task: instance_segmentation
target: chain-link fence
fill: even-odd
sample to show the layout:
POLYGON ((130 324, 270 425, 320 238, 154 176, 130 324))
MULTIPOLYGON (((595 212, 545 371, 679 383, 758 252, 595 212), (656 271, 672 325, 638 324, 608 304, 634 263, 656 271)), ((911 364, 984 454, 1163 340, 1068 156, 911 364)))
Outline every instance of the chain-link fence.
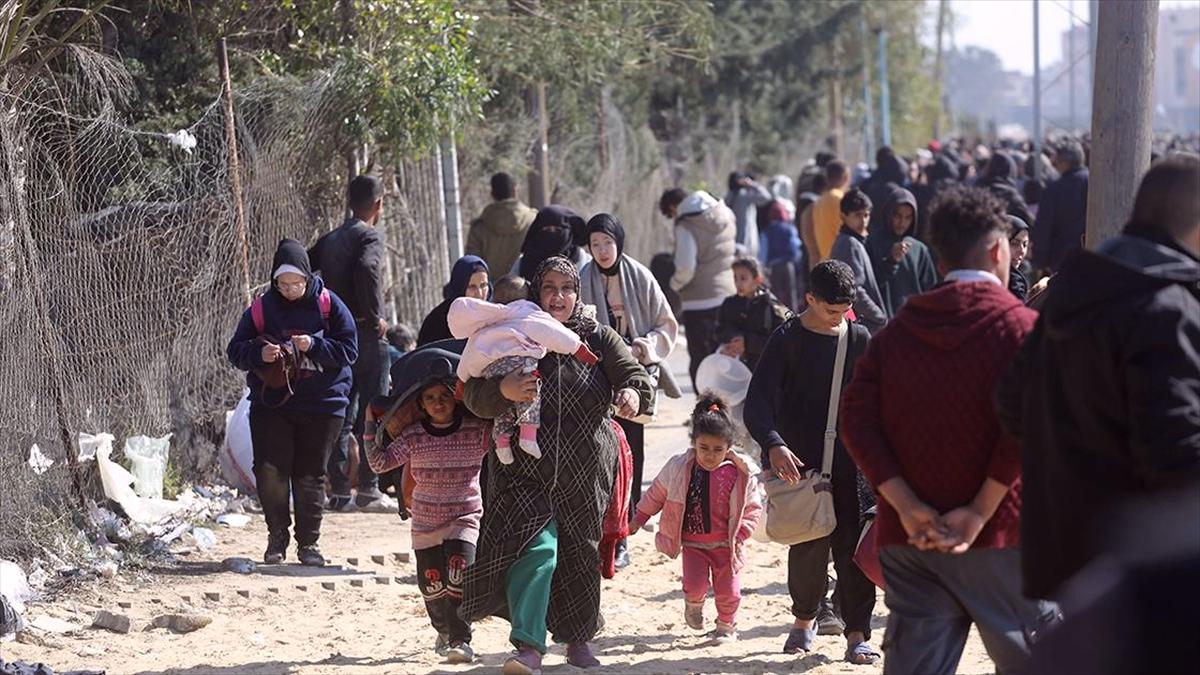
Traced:
MULTIPOLYGON (((172 134, 144 132, 124 125, 111 102, 31 94, 0 101, 0 369, 0 435, 4 436, 0 467, 0 555, 18 553, 40 539, 38 530, 78 505, 67 460, 69 447, 79 432, 110 432, 116 436, 173 434, 171 460, 185 477, 203 477, 215 471, 216 450, 223 438, 224 413, 240 397, 242 376, 225 360, 224 349, 246 301, 245 278, 262 290, 277 241, 288 236, 309 243, 342 220, 347 166, 338 132, 354 105, 339 98, 328 76, 303 81, 266 80, 236 94, 236 127, 249 257, 244 257, 231 187, 224 106, 217 100, 189 128, 172 134), (37 475, 26 462, 35 443, 55 464, 37 475)), ((381 230, 389 244, 387 298, 400 320, 416 323, 439 299, 448 261, 439 162, 436 156, 381 171, 390 190, 381 230)))

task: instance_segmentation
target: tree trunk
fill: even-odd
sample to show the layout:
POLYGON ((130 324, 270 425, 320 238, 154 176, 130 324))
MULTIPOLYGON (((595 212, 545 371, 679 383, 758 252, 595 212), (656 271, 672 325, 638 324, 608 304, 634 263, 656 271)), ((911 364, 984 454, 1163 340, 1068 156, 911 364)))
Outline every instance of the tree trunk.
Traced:
POLYGON ((1091 249, 1118 233, 1130 214, 1137 186, 1149 166, 1152 143, 1152 126, 1156 37, 1159 0, 1144 0, 1140 2, 1105 2, 1099 4, 1092 123, 1092 143, 1087 210, 1086 246, 1091 249))

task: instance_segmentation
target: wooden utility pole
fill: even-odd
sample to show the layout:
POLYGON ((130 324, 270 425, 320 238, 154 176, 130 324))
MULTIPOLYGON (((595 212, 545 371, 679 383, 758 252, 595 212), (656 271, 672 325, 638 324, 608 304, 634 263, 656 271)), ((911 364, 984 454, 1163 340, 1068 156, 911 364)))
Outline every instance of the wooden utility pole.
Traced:
POLYGON ((544 82, 538 82, 530 88, 528 99, 530 111, 536 118, 538 126, 538 134, 533 148, 532 159, 532 168, 528 176, 529 188, 528 201, 533 208, 541 208, 546 206, 549 192, 548 134, 548 124, 546 104, 546 86, 544 82))
POLYGON ((843 107, 840 75, 836 75, 829 80, 829 113, 830 143, 833 154, 839 158, 844 159, 843 107))
POLYGON ((1090 172, 1087 209, 1086 246, 1092 248, 1118 233, 1131 212, 1137 186, 1149 166, 1152 147, 1152 120, 1154 105, 1154 72, 1159 0, 1143 0, 1139 2, 1099 2, 1092 119, 1092 144, 1089 165, 1090 172))
POLYGON ((935 109, 932 131, 932 139, 941 139, 942 131, 944 79, 944 47, 943 40, 948 11, 948 0, 939 0, 939 4, 936 27, 936 46, 934 71, 935 87, 938 103, 935 109))
POLYGON ((218 53, 222 83, 222 96, 224 104, 228 164, 227 168, 229 185, 234 209, 234 224, 240 247, 243 282, 243 293, 245 305, 249 307, 252 303, 248 234, 242 194, 233 97, 229 68, 226 38, 220 38, 218 53))

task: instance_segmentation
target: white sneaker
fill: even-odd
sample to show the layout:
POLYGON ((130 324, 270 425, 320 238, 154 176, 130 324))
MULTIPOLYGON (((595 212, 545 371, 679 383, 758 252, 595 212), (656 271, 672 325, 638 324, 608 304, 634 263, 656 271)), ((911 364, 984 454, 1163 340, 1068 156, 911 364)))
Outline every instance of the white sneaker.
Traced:
POLYGON ((354 503, 359 511, 371 513, 393 513, 398 511, 398 504, 396 500, 385 494, 380 492, 375 494, 361 494, 356 496, 354 503))
POLYGON ((446 653, 447 663, 473 663, 475 659, 474 653, 470 643, 463 642, 450 647, 446 653))

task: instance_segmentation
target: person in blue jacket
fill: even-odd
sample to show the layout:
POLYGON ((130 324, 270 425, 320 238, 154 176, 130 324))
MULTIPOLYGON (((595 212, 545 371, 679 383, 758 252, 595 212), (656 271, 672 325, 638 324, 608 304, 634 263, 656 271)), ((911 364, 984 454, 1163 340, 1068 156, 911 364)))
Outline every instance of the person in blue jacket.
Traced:
POLYGON ((268 543, 263 561, 270 565, 284 561, 290 537, 289 493, 293 494, 296 513, 295 535, 298 561, 307 566, 322 566, 326 563, 317 546, 325 497, 325 473, 329 456, 343 424, 351 385, 351 366, 357 358, 357 335, 354 320, 343 301, 312 274, 306 250, 297 240, 283 239, 273 256, 271 288, 243 313, 226 352, 233 366, 245 371, 250 401, 250 423, 257 490, 268 529, 268 543))

